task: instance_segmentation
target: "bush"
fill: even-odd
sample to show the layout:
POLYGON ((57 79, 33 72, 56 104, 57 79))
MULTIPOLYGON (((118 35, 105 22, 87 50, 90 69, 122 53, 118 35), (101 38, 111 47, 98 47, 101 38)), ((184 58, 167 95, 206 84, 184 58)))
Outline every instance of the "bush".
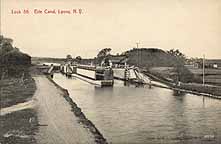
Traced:
POLYGON ((9 52, 2 56, 2 64, 9 65, 30 65, 31 63, 31 57, 28 55, 20 52, 16 50, 13 50, 9 52))
POLYGON ((28 55, 21 52, 20 52, 18 48, 14 48, 12 45, 12 41, 14 40, 7 38, 2 37, 4 36, 0 36, 0 64, 3 65, 30 65, 31 63, 31 57, 28 55))
POLYGON ((12 46, 12 41, 14 40, 7 38, 2 37, 4 36, 0 36, 0 79, 3 77, 20 77, 25 73, 27 72, 28 68, 31 64, 31 58, 30 56, 19 51, 19 49, 12 46))

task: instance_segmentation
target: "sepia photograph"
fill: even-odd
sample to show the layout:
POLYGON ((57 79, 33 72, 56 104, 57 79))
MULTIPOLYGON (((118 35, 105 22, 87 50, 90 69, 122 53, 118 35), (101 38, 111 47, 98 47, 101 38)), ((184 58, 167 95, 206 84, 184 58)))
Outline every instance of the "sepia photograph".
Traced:
POLYGON ((221 0, 0 0, 0 144, 221 144, 221 0))

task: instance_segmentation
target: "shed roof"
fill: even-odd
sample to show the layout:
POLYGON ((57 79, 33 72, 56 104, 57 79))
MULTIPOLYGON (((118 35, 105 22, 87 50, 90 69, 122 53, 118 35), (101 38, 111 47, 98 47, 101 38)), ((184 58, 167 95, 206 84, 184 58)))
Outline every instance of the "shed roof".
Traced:
POLYGON ((127 60, 126 56, 121 56, 123 55, 117 56, 113 56, 113 54, 110 58, 110 59, 112 62, 113 63, 125 63, 127 60))

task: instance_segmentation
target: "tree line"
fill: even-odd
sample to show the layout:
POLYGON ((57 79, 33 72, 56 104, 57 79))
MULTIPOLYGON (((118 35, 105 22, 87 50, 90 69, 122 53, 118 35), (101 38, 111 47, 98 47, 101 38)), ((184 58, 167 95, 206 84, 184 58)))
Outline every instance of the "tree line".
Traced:
POLYGON ((30 65, 31 63, 31 57, 27 54, 22 53, 19 49, 20 48, 14 47, 13 48, 12 42, 13 44, 13 40, 9 38, 6 38, 1 35, 0 38, 0 64, 3 65, 30 65))

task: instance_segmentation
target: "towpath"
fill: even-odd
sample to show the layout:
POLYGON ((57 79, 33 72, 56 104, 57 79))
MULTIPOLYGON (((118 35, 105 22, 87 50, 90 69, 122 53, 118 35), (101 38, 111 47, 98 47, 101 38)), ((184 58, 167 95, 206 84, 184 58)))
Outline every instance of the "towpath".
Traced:
POLYGON ((37 76, 39 77, 34 77, 37 86, 37 90, 34 96, 37 100, 37 105, 36 107, 38 115, 39 127, 39 131, 36 135, 37 142, 40 144, 91 144, 95 143, 93 135, 91 134, 89 130, 83 127, 78 121, 78 119, 71 110, 71 106, 69 104, 65 99, 63 96, 63 92, 59 89, 45 77, 43 76, 37 76))

